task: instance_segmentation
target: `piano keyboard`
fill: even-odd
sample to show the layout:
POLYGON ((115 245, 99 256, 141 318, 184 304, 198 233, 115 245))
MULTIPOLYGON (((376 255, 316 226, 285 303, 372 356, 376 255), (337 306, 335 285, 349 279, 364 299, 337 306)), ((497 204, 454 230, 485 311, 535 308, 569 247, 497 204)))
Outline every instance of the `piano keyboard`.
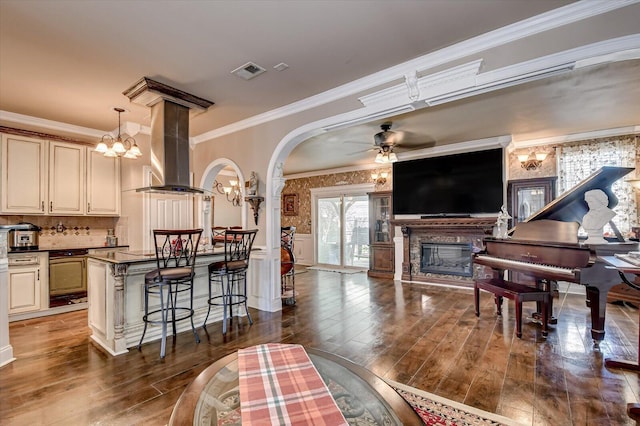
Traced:
POLYGON ((489 266, 495 266, 501 269, 519 271, 526 270, 532 272, 540 272, 542 275, 547 274, 552 274, 560 276, 566 276, 567 280, 576 280, 576 275, 573 269, 559 267, 551 265, 546 265, 526 262, 494 257, 486 255, 478 254, 474 258, 477 263, 483 264, 489 266))

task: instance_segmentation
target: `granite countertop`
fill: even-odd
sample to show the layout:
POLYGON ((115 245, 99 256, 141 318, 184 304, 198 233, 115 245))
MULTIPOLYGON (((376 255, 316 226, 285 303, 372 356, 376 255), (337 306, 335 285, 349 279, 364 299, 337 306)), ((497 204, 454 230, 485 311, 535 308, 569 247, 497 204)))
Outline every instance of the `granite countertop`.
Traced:
POLYGON ((9 250, 7 254, 14 254, 29 253, 42 252, 59 251, 79 249, 85 249, 89 250, 94 249, 126 249, 130 246, 126 245, 121 245, 113 247, 99 246, 63 246, 49 247, 40 245, 38 249, 14 250, 9 250))
MULTIPOLYGON (((155 253, 148 251, 121 249, 123 248, 115 248, 112 250, 102 250, 96 253, 91 253, 87 255, 88 258, 115 264, 127 264, 149 262, 155 262, 155 253)), ((224 255, 224 248, 222 247, 202 251, 198 251, 197 257, 222 256, 224 255)))

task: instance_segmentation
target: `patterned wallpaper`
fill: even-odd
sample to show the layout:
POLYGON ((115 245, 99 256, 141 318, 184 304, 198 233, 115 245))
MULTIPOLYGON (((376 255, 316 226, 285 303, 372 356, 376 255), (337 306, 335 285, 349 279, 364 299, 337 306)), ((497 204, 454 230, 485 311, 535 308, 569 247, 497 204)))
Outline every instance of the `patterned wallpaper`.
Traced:
MULTIPOLYGON (((387 170, 391 175, 391 167, 385 168, 375 169, 316 176, 306 178, 292 179, 287 179, 281 195, 294 193, 298 194, 299 207, 297 216, 287 216, 281 215, 281 227, 296 226, 296 233, 311 234, 311 189, 335 186, 369 183, 372 183, 371 173, 387 170)), ((392 190, 391 177, 388 177, 385 184, 376 186, 376 191, 392 190)))
MULTIPOLYGON (((310 189, 333 186, 367 183, 371 182, 371 172, 386 170, 391 171, 390 168, 323 175, 296 179, 291 179, 286 181, 282 194, 289 194, 294 193, 298 194, 299 208, 297 216, 287 216, 281 215, 281 226, 296 226, 298 233, 311 234, 311 196, 310 189)), ((555 147, 551 145, 544 145, 535 147, 516 149, 508 155, 508 175, 510 180, 557 176, 557 161, 555 147), (544 151, 548 155, 539 169, 528 171, 521 167, 517 157, 518 154, 544 151)), ((392 175, 390 175, 385 184, 376 187, 376 191, 391 190, 392 175)), ((636 202, 640 207, 640 181, 635 188, 636 202)), ((636 168, 640 163, 640 149, 636 158, 636 168)), ((639 140, 638 136, 631 135, 616 138, 630 137, 639 140)), ((603 141, 611 138, 595 139, 594 141, 603 141)), ((635 176, 640 180, 640 171, 635 176)), ((580 141, 583 143, 588 141, 580 141)))

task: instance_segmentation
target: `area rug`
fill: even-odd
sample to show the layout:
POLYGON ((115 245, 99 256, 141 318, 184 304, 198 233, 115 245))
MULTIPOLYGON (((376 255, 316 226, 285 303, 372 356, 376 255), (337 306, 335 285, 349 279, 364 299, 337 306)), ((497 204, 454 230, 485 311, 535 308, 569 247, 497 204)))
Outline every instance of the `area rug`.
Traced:
POLYGON ((413 408, 420 416, 427 426, 441 426, 501 425, 510 426, 520 425, 520 423, 505 417, 485 411, 460 403, 396 382, 384 379, 385 381, 397 391, 413 408))
POLYGON ((364 272, 365 271, 360 269, 340 268, 321 267, 319 266, 312 266, 307 268, 309 270, 316 270, 323 271, 340 273, 347 274, 352 274, 364 272))

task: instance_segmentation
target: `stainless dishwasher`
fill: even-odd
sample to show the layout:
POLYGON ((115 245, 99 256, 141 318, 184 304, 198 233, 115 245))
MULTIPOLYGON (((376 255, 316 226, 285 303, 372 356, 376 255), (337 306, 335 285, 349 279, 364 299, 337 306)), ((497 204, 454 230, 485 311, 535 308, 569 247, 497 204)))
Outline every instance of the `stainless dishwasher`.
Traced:
POLYGON ((49 285, 50 307, 82 302, 86 301, 87 292, 86 269, 86 256, 88 253, 88 249, 69 249, 65 250, 53 250, 49 252, 49 285))

